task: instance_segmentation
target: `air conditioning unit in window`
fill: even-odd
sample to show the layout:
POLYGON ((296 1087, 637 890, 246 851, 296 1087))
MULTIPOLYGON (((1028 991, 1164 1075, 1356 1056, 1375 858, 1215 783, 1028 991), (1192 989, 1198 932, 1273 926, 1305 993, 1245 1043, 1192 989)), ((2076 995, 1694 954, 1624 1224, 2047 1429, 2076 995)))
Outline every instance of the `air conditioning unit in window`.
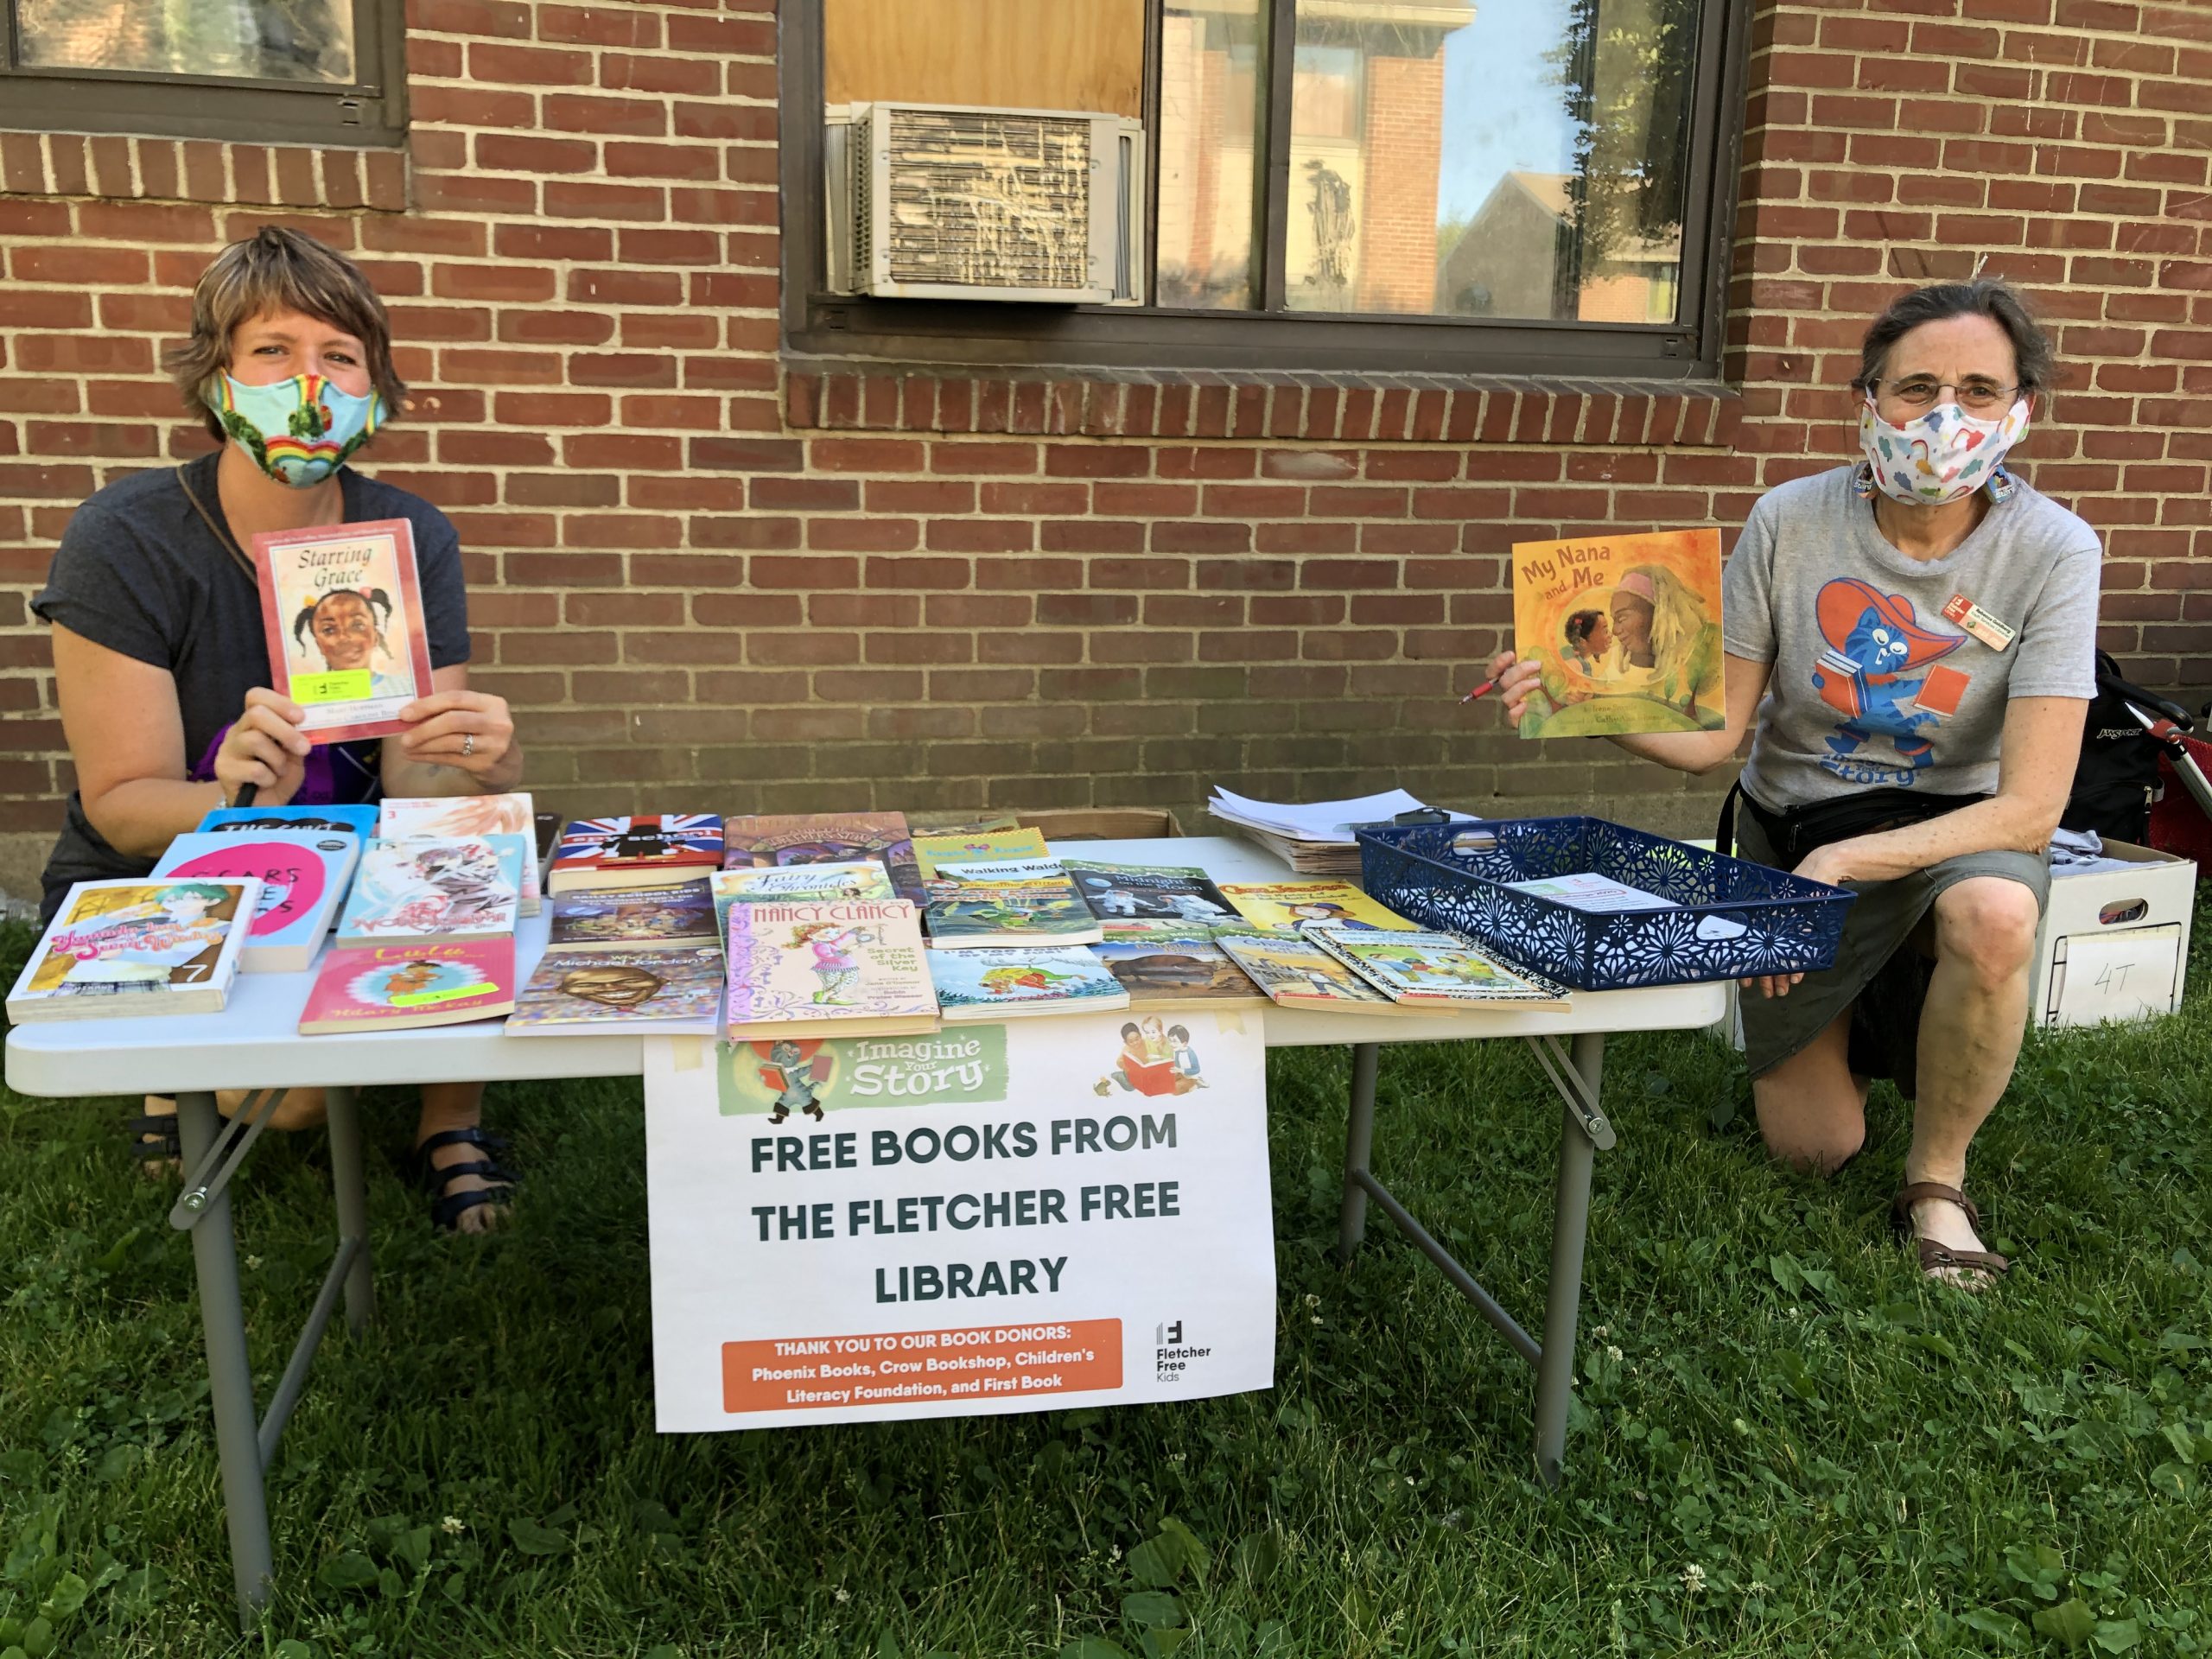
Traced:
POLYGON ((1096 113, 876 102, 830 107, 824 113, 829 287, 835 292, 868 296, 1057 303, 1141 304, 1142 296, 1143 132, 1136 120, 1096 113))

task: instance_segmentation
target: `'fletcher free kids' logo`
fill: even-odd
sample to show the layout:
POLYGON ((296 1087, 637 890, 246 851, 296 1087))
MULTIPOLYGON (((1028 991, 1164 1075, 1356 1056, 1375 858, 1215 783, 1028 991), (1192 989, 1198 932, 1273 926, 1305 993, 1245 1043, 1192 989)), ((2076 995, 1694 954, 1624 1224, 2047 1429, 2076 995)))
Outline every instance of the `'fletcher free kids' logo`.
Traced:
POLYGON ((1209 1346, 1198 1345, 1186 1340, 1185 1322, 1180 1319, 1160 1323, 1155 1327, 1155 1380, 1161 1384, 1175 1384, 1185 1381, 1193 1363, 1210 1357, 1213 1350, 1209 1346))
POLYGON ((720 1112, 724 1116, 761 1117, 778 1124, 795 1115, 820 1122, 828 1110, 873 1107, 998 1103, 1007 1099, 1007 1077, 1005 1027, 982 1025, 969 1030, 905 1038, 795 1040, 791 1039, 718 1044, 716 1071, 720 1112))

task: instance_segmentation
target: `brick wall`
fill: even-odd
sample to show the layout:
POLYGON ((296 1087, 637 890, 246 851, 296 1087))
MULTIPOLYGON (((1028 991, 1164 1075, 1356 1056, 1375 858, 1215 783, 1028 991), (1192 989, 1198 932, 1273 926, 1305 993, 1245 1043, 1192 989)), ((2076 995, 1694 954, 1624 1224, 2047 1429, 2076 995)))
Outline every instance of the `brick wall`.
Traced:
POLYGON ((2053 423, 2024 447, 2032 474, 2109 537, 2107 639, 2152 683, 2201 687, 2212 675, 2207 461, 2212 459, 2212 8, 2080 0, 1761 0, 1732 302, 1733 395, 1342 377, 1239 385, 1166 375, 1008 383, 780 367, 772 0, 575 6, 539 0, 413 0, 408 35, 415 126, 406 157, 165 142, 0 136, 0 825, 34 867, 69 784, 41 632, 23 610, 73 503, 105 480, 197 451, 203 441, 154 370, 194 276, 217 245, 276 215, 359 257, 390 300, 416 404, 370 464, 450 511, 467 546, 478 680, 515 702, 539 792, 563 809, 1196 801, 1217 778, 1264 795, 1390 783, 1503 809, 1577 798, 1655 823, 1701 816, 1679 780, 1594 745, 1520 746, 1454 696, 1500 636, 1505 544, 1602 524, 1738 523, 1759 490, 1846 453, 1848 364, 1866 316, 1902 284, 1987 266, 2029 286, 2056 325, 2068 372, 2053 423))

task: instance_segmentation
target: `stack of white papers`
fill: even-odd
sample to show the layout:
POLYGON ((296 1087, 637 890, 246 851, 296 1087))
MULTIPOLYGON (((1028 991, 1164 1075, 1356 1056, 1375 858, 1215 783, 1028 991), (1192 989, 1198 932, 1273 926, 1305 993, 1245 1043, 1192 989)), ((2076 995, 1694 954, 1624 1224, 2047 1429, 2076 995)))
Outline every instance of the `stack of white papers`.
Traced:
MULTIPOLYGON (((1361 865, 1353 826, 1389 822, 1401 813, 1425 809, 1423 802, 1402 789, 1357 798, 1300 804, 1268 803, 1250 799, 1217 786, 1208 805, 1209 813, 1273 850, 1300 874, 1357 875, 1361 865)), ((1471 821, 1467 814, 1452 813, 1452 821, 1471 821)))

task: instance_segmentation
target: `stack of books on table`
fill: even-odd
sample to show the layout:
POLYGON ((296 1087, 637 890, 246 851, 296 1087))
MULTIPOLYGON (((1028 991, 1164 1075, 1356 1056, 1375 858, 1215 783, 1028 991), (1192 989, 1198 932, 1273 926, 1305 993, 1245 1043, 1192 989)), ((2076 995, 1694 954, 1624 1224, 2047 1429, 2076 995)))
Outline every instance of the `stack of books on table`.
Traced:
MULTIPOLYGON (((1357 877, 1361 872, 1361 858, 1354 831, 1357 825, 1389 823, 1402 813, 1428 810, 1419 799, 1402 789, 1362 798, 1302 804, 1266 803, 1237 795, 1217 785, 1207 808, 1209 814, 1275 854, 1300 874, 1357 877)), ((1452 820, 1466 819, 1467 814, 1450 813, 1452 820)))

